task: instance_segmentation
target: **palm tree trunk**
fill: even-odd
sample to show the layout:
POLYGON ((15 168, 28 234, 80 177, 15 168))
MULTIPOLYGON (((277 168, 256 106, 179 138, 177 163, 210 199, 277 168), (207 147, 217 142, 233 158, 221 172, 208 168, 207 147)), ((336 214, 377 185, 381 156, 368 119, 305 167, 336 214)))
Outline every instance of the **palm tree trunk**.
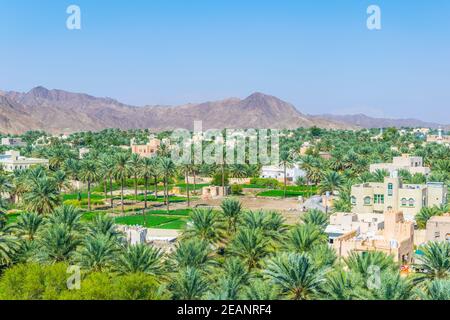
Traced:
POLYGON ((155 200, 157 200, 158 196, 158 179, 156 175, 154 178, 154 186, 155 200))
POLYGON ((194 189, 194 193, 197 194, 196 191, 197 193, 196 186, 196 172, 194 167, 193 174, 193 181, 194 189))
POLYGON ((121 181, 121 209, 123 215, 124 213, 124 179, 122 176, 121 181))
POLYGON ((91 183, 89 178, 88 181, 88 210, 91 211, 91 183))
POLYGON ((144 208, 147 209, 147 202, 148 186, 148 178, 149 177, 145 176, 145 188, 144 203, 144 208))
POLYGON ((186 182, 187 198, 187 206, 190 207, 190 197, 189 182, 189 176, 187 170, 185 174, 186 176, 186 182))
POLYGON ((137 202, 137 196, 138 190, 137 192, 138 187, 138 183, 137 179, 138 179, 136 174, 134 175, 134 179, 135 195, 135 202, 137 202))
POLYGON ((167 212, 169 212, 170 211, 169 206, 170 205, 168 190, 168 180, 166 176, 165 181, 165 190, 166 198, 167 212))
POLYGON ((113 198, 112 177, 109 177, 109 181, 110 195, 111 199, 110 200, 111 209, 112 208, 114 207, 113 202, 113 198))
POLYGON ((222 173, 222 188, 223 196, 225 196, 225 170, 224 165, 223 163, 221 168, 222 170, 221 175, 222 173))
POLYGON ((107 182, 106 177, 103 181, 104 187, 105 203, 106 205, 107 201, 107 182))
POLYGON ((287 176, 286 176, 287 174, 286 163, 284 163, 284 198, 286 198, 286 190, 287 180, 287 176))

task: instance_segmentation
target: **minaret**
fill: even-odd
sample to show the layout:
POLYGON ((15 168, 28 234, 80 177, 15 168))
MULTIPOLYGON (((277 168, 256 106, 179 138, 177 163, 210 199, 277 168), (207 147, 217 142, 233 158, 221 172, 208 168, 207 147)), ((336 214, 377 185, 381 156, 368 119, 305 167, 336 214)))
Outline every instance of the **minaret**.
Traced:
POLYGON ((438 134, 439 141, 440 140, 442 140, 443 136, 443 131, 442 127, 439 127, 438 134))

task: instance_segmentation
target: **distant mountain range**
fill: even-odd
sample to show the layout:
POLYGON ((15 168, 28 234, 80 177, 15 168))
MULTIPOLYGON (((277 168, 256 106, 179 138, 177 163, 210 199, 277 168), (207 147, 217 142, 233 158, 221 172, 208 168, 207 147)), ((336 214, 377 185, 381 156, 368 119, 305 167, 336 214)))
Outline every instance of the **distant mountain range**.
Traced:
POLYGON ((133 129, 138 128, 148 128, 156 131, 180 128, 192 129, 194 121, 199 120, 203 121, 203 129, 214 128, 218 129, 229 128, 270 128, 289 129, 314 126, 331 129, 350 129, 394 126, 399 127, 405 126, 412 127, 436 127, 440 125, 415 120, 400 120, 371 118, 364 115, 346 116, 324 115, 315 116, 302 114, 294 106, 275 97, 256 92, 245 99, 231 98, 219 101, 183 105, 179 106, 148 106, 140 107, 127 105, 110 98, 100 98, 80 93, 74 93, 61 90, 49 90, 43 87, 37 87, 26 93, 7 91, 0 91, 0 132, 5 133, 19 134, 29 130, 44 130, 51 133, 69 133, 81 131, 96 131, 108 128, 133 129))

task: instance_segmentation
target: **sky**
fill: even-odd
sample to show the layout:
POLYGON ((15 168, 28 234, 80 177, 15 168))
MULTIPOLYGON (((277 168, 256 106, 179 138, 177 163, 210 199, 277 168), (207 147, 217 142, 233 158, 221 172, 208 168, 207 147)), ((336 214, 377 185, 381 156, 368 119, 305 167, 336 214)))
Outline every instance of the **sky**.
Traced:
POLYGON ((235 97, 244 98, 256 91, 276 96, 295 105, 301 112, 311 114, 331 113, 342 114, 364 113, 370 116, 419 119, 450 124, 450 0, 272 0, 70 0, 0 0, 0 90, 27 91, 36 86, 86 93, 102 97, 111 97, 132 105, 177 105, 235 97), (81 30, 70 30, 66 27, 67 7, 73 4, 81 8, 81 30), (381 30, 369 30, 366 26, 368 5, 378 5, 381 11, 381 30))

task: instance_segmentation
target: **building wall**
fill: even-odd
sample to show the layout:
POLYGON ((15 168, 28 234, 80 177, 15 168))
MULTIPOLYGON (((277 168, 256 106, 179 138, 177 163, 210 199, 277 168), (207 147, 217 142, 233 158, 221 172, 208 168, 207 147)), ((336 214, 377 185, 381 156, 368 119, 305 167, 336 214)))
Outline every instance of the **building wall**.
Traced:
POLYGON ((446 241, 450 242, 450 216, 444 216, 440 217, 433 217, 427 222, 426 231, 426 241, 437 241, 439 242, 446 241))

